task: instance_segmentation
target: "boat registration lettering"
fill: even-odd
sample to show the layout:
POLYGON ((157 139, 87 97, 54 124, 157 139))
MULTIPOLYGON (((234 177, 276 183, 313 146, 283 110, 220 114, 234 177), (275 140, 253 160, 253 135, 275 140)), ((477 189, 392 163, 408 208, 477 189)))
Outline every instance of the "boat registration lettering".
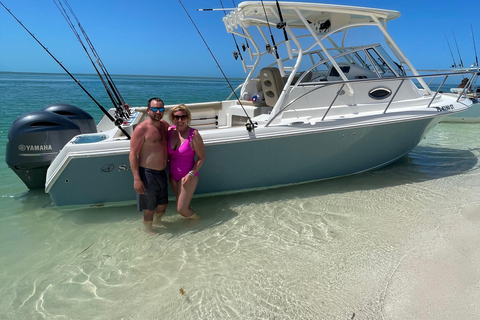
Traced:
POLYGON ((436 108, 438 112, 452 110, 453 110, 456 108, 452 105, 454 104, 449 104, 451 105, 442 106, 438 107, 434 107, 436 108))

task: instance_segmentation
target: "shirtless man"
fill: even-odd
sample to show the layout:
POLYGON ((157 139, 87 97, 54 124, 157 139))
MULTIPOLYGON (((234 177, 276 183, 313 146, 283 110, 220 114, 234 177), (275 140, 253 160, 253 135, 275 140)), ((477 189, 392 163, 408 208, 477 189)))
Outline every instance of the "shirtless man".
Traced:
POLYGON ((145 226, 145 230, 149 233, 153 233, 152 225, 155 212, 159 220, 164 215, 168 202, 168 186, 166 174, 164 170, 167 164, 167 159, 168 123, 162 120, 164 113, 164 102, 159 98, 151 98, 148 102, 147 112, 150 117, 136 127, 131 137, 129 158, 131 170, 134 178, 134 188, 137 194, 137 206, 139 211, 144 211, 143 221, 145 226))

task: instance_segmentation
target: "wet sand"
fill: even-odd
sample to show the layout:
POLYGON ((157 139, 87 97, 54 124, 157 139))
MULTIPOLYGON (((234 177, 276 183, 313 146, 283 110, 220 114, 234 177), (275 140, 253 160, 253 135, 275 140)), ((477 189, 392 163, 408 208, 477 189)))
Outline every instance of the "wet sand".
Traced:
POLYGON ((425 230, 420 239, 401 260, 392 275, 385 292, 384 319, 478 319, 480 314, 480 205, 479 202, 461 205, 452 209, 451 215, 443 218, 434 230, 425 230))

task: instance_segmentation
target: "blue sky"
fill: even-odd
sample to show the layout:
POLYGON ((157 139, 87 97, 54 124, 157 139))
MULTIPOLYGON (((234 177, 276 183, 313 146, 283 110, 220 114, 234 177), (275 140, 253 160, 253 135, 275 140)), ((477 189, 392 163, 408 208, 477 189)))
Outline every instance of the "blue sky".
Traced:
MULTIPOLYGON (((108 70, 112 74, 223 77, 214 61, 177 0, 68 0, 108 70)), ((386 25, 390 33, 412 63, 419 69, 448 69, 453 61, 447 44, 446 35, 458 64, 459 59, 452 32, 456 37, 464 65, 471 65, 475 60, 470 23, 474 30, 478 51, 480 42, 480 22, 477 14, 478 2, 470 0, 460 2, 427 0, 421 1, 404 0, 399 1, 360 0, 340 1, 314 1, 315 2, 369 7, 401 11, 401 17, 386 25)), ((74 35, 54 4, 52 0, 1 0, 52 53, 72 73, 93 73, 94 69, 74 35)), ((53 60, 4 9, 0 6, 0 71, 64 73, 62 69, 53 60)), ((235 48, 231 35, 226 33, 222 20, 223 12, 196 12, 197 8, 221 8, 220 0, 182 0, 184 4, 228 77, 243 77, 244 73, 239 61, 233 59, 232 52, 235 48)), ((233 7, 233 1, 223 0, 224 7, 233 7)))

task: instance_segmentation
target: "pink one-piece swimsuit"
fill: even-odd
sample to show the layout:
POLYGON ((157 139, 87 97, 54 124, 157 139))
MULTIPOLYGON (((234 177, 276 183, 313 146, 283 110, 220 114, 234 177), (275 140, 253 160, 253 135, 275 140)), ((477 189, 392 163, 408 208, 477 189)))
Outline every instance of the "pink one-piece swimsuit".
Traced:
MULTIPOLYGON (((193 167, 195 163, 195 151, 191 147, 191 142, 193 139, 195 129, 191 128, 188 136, 185 140, 180 146, 177 150, 173 150, 170 143, 171 137, 173 130, 169 130, 168 133, 169 139, 168 143, 169 165, 169 172, 171 177, 176 181, 178 181, 188 174, 188 173, 193 167)), ((175 126, 171 126, 171 128, 175 128, 175 126)), ((198 172, 194 175, 198 176, 198 172)))

